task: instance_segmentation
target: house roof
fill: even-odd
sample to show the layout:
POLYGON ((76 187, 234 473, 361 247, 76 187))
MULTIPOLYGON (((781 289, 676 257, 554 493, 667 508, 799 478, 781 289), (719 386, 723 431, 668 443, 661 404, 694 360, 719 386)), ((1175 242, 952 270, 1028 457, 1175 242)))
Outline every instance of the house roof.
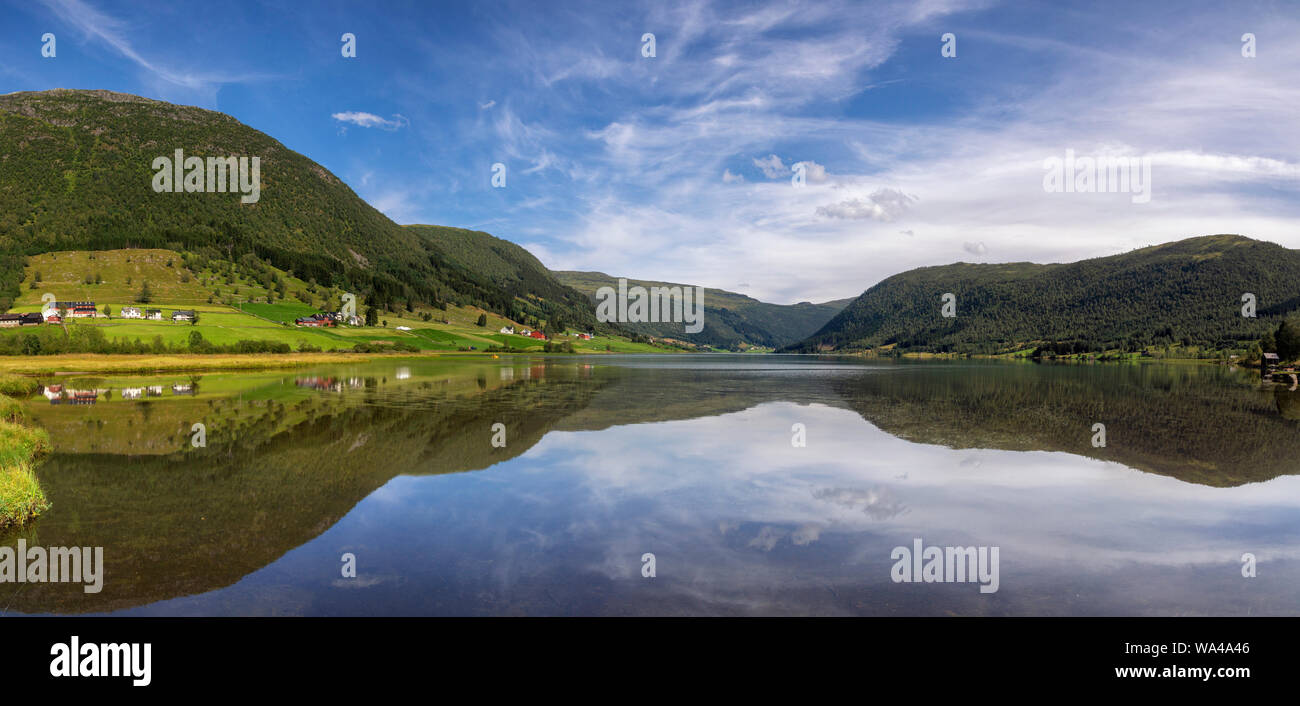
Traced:
POLYGON ((1279 358, 1278 354, 1274 353, 1264 353, 1263 358, 1267 360, 1278 360, 1279 358))

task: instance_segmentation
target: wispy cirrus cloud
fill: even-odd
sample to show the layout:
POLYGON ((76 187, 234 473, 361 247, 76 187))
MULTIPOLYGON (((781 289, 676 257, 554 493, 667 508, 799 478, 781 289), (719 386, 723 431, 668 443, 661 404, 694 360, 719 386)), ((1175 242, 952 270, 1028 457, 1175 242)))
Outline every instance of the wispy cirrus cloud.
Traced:
POLYGON ((231 73, 200 71, 169 66, 167 62, 149 58, 142 54, 128 38, 132 28, 128 22, 103 12, 84 0, 40 0, 59 20, 73 28, 84 37, 110 49, 164 83, 183 88, 211 97, 221 85, 238 83, 263 82, 274 79, 277 75, 261 72, 231 73))
MULTIPOLYGON (((167 101, 196 94, 209 102, 227 82, 248 78, 236 66, 295 66, 292 102, 282 85, 249 83, 222 93, 223 110, 328 166, 396 220, 476 227, 527 245, 549 266, 724 287, 745 281, 747 294, 773 302, 851 297, 899 270, 963 259, 1069 261, 1205 233, 1236 232, 1300 248, 1300 138, 1294 129, 1300 97, 1300 44, 1272 39, 1300 33, 1300 20, 1263 1, 1171 12, 1172 1, 1099 0, 1079 8, 985 0, 819 0, 665 0, 651 4, 619 0, 577 9, 506 0, 467 16, 444 17, 418 2, 371 14, 342 2, 308 15, 281 4, 231 0, 231 10, 107 4, 108 0, 41 0, 11 38, 58 30, 104 61, 86 76, 167 101), (1125 195, 1044 193, 1043 161, 1066 152, 1150 158, 1152 200, 1137 206, 1125 195), (360 35, 360 59, 339 57, 338 32, 360 35), (1239 38, 1244 31, 1260 33, 1258 57, 1242 57, 1239 38), (492 188, 491 167, 499 161, 509 169, 508 188, 492 188), (940 35, 956 34, 958 56, 942 58, 940 35), (269 23, 284 29, 273 44, 251 30, 269 23), (642 33, 656 33, 656 57, 640 54, 642 33), (795 164, 804 165, 803 188, 794 188, 795 164), (353 140, 333 140, 333 130, 354 131, 353 140)), ((69 61, 38 60, 7 55, 5 78, 24 87, 65 86, 69 61)))

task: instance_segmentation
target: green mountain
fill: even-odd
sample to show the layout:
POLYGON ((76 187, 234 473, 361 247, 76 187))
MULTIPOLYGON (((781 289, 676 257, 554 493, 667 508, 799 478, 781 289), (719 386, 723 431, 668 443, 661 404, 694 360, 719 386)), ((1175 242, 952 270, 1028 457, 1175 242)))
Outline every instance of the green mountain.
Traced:
MULTIPOLYGON (((653 336, 674 338, 724 348, 737 348, 741 343, 776 348, 800 341, 817 330, 852 300, 846 299, 816 304, 805 302, 792 305, 779 305, 762 302, 745 295, 707 287, 704 291, 704 329, 696 334, 685 333, 680 323, 625 323, 620 325, 624 330, 653 336)), ((603 286, 617 287, 619 278, 598 272, 556 271, 558 280, 594 299, 596 291, 603 286)), ((664 282, 628 279, 628 286, 683 286, 664 282)))
POLYGON ((17 291, 23 256, 62 250, 105 250, 131 247, 184 249, 233 261, 249 253, 301 278, 357 293, 367 303, 390 309, 406 304, 471 304, 499 313, 523 310, 543 318, 582 319, 589 307, 551 298, 557 291, 532 292, 516 287, 509 290, 431 245, 418 229, 403 228, 363 201, 333 173, 267 135, 221 113, 109 91, 58 90, 0 95, 0 310, 7 309, 17 291), (257 202, 241 203, 240 193, 155 193, 153 160, 172 156, 178 148, 188 157, 259 157, 261 190, 257 202))
POLYGON ((863 293, 815 334, 787 349, 791 351, 860 350, 892 345, 901 350, 996 354, 1040 345, 1063 352, 1139 349, 1169 345, 1233 348, 1247 345, 1277 326, 1281 318, 1300 309, 1300 251, 1236 235, 1212 235, 1153 246, 1118 255, 1065 264, 956 264, 916 269, 887 278, 863 293), (1243 293, 1253 293, 1257 299, 1257 319, 1242 316, 1243 293), (956 317, 944 318, 941 312, 943 294, 955 294, 956 317))
POLYGON ((432 225, 409 225, 404 227, 418 236, 426 249, 463 270, 476 273, 511 295, 518 305, 509 318, 521 322, 528 310, 522 303, 539 300, 554 303, 558 311, 570 311, 573 315, 561 322, 589 329, 596 326, 594 309, 585 295, 563 283, 534 256, 521 246, 480 231, 432 225))

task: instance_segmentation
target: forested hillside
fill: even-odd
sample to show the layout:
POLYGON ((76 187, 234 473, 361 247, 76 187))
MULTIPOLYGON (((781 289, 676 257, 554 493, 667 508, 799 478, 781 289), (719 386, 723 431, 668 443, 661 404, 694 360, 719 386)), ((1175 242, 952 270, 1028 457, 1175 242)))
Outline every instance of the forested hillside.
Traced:
POLYGON ((514 297, 512 311, 503 313, 515 321, 544 319, 558 330, 567 325, 587 329, 599 328, 593 308, 584 294, 564 284, 535 257, 523 247, 483 232, 450 227, 427 225, 407 225, 407 229, 418 235, 427 249, 452 264, 484 277, 514 297))
MULTIPOLYGON (((383 309, 448 303, 472 305, 503 313, 519 309, 523 289, 505 290, 490 278, 446 257, 445 250, 430 249, 418 232, 399 226, 361 199, 333 173, 267 135, 220 113, 110 91, 57 90, 0 95, 0 310, 9 308, 16 293, 24 256, 54 251, 159 248, 207 253, 233 262, 250 253, 302 279, 340 287, 383 309), (241 203, 240 193, 158 193, 153 190, 154 158, 171 157, 178 148, 188 157, 259 157, 261 193, 255 203, 241 203)), ((567 312, 570 319, 578 319, 586 307, 567 312)))
POLYGON ((810 338, 789 348, 794 351, 890 349, 943 352, 996 353, 1041 346, 1060 352, 1119 350, 1134 351, 1150 347, 1191 346, 1219 349, 1245 348, 1278 325, 1285 316, 1300 310, 1300 251, 1236 235, 1215 235, 1187 239, 1112 256, 1065 264, 956 264, 915 269, 889 278, 871 287, 810 338), (1242 316, 1242 295, 1252 292, 1257 300, 1257 319, 1242 316), (955 317, 945 319, 941 309, 945 292, 955 295, 955 317))

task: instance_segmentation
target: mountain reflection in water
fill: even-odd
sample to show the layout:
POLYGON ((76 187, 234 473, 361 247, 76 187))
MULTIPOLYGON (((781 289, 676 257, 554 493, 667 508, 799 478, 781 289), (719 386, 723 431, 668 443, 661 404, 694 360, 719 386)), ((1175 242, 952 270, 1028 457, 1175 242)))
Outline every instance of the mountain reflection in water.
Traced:
POLYGON ((104 546, 107 578, 99 595, 69 584, 0 584, 0 604, 12 613, 411 615, 434 614, 1296 614, 1297 536, 1300 532, 1300 393, 1254 383, 1249 372, 1194 365, 1043 365, 975 362, 885 363, 778 356, 710 355, 391 361, 286 372, 66 379, 29 400, 29 414, 51 434, 55 451, 37 471, 54 508, 31 527, 0 540, 5 545, 104 546), (1002 572, 999 592, 981 595, 973 584, 897 584, 890 581, 891 549, 915 538, 934 546, 999 546, 1002 572), (1260 559, 1257 578, 1241 577, 1241 556, 1248 551, 1260 559), (342 578, 340 556, 356 555, 358 578, 342 578), (656 555, 656 577, 641 576, 641 556, 656 555), (1106 424, 1107 446, 1091 445, 1095 423, 1106 424), (191 446, 193 424, 206 428, 206 447, 191 446), (492 445, 495 424, 505 427, 505 447, 492 445), (802 423, 807 446, 790 443, 802 423))

